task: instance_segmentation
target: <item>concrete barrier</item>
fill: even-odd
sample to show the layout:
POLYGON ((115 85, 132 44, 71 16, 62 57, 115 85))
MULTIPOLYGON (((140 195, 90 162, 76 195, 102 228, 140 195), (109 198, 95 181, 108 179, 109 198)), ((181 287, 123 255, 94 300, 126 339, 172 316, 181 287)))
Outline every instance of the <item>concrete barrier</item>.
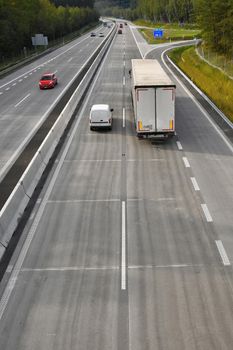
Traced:
POLYGON ((22 183, 18 181, 18 183, 10 196, 2 209, 0 213, 0 225, 2 229, 2 233, 1 242, 6 248, 17 226, 28 203, 30 198, 26 194, 22 183))
POLYGON ((89 84, 105 54, 115 32, 112 31, 106 41, 98 55, 94 52, 87 62, 87 66, 90 67, 84 75, 78 86, 72 95, 69 101, 62 111, 51 129, 36 153, 18 182, 4 206, 0 212, 0 261, 10 240, 36 187, 49 161, 75 110, 82 99, 86 89, 88 88, 89 84))

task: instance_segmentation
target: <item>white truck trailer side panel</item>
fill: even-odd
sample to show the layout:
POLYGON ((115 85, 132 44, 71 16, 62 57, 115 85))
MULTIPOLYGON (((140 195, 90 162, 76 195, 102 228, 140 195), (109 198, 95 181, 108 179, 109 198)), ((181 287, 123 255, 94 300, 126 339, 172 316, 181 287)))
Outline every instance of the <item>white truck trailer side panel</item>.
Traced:
POLYGON ((137 88, 135 92, 136 94, 136 126, 137 132, 144 131, 155 131, 155 126, 156 128, 155 121, 155 89, 153 88, 137 88))
POLYGON ((175 130, 175 122, 174 118, 175 112, 175 89, 172 87, 165 87, 161 88, 157 88, 156 91, 156 128, 158 132, 166 131, 170 131, 171 132, 175 130))
POLYGON ((134 111, 136 129, 138 135, 144 135, 146 136, 160 134, 169 135, 174 135, 175 129, 175 89, 176 87, 164 70, 158 61, 150 59, 131 59, 132 67, 132 78, 131 82, 134 111))

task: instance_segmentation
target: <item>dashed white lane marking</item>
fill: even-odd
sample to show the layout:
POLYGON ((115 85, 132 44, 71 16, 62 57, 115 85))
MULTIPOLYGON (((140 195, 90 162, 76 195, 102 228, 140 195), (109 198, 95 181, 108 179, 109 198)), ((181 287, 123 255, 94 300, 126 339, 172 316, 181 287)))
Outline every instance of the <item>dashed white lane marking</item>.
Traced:
POLYGON ((180 142, 178 140, 176 143, 179 150, 183 150, 183 148, 180 142))
POLYGON ((121 290, 125 290, 126 288, 126 220, 125 205, 125 201, 122 201, 122 235, 121 254, 121 290))
POLYGON ((18 82, 22 82, 23 79, 19 79, 18 82))
POLYGON ((222 259, 223 264, 226 266, 232 265, 231 264, 228 257, 222 242, 221 240, 216 240, 215 242, 217 246, 219 253, 222 259))
POLYGON ((13 83, 12 86, 14 86, 18 83, 13 83))
POLYGON ((25 77, 24 75, 24 79, 28 78, 27 74, 25 77))
POLYGON ((122 125, 124 129, 125 127, 125 108, 123 108, 123 124, 122 125))
POLYGON ((206 204, 201 204, 201 206, 205 215, 207 222, 213 222, 213 220, 210 213, 208 208, 206 204))
POLYGON ((191 177, 191 180, 195 191, 200 191, 200 189, 196 180, 195 177, 191 177))
POLYGON ((2 93, 4 92, 0 92, 0 95, 4 94, 2 93))
POLYGON ((10 87, 9 87, 4 90, 6 91, 10 90, 10 87))
POLYGON ((183 162, 184 162, 186 168, 190 168, 190 165, 188 159, 185 157, 181 157, 183 158, 183 162))
POLYGON ((30 93, 27 95, 14 106, 17 107, 28 98, 31 94, 30 93))
POLYGON ((74 58, 72 57, 68 60, 68 62, 72 62, 70 61, 74 58))
POLYGON ((125 75, 123 78, 123 85, 125 85, 125 75))

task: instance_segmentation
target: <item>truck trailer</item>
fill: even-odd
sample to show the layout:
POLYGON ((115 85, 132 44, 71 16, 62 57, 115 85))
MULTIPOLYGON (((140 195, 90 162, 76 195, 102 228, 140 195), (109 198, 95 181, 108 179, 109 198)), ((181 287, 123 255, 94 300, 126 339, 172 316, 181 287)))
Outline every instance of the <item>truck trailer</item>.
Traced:
POLYGON ((151 59, 131 59, 132 67, 131 73, 132 95, 136 131, 138 137, 148 137, 158 135, 162 135, 165 137, 173 136, 175 132, 175 93, 176 85, 171 80, 157 60, 151 59))

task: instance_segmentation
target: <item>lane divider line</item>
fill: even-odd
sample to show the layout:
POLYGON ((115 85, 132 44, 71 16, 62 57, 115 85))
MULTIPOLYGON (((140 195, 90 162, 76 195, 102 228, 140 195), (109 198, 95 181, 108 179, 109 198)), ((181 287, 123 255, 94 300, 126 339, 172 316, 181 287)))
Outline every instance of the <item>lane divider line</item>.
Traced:
POLYGON ((187 157, 182 157, 184 163, 186 168, 190 168, 190 165, 188 160, 187 157))
POLYGON ((124 129, 125 127, 125 108, 123 108, 123 124, 122 125, 124 129))
POLYGON ((207 222, 213 222, 213 220, 208 208, 206 204, 201 204, 202 209, 205 215, 207 222))
POLYGON ((121 290, 126 290, 126 220, 125 205, 125 201, 122 201, 122 235, 121 254, 121 290))
POLYGON ((191 177, 191 180, 195 191, 200 191, 200 189, 196 180, 195 177, 191 177))
POLYGON ((31 95, 30 93, 27 95, 14 106, 17 107, 31 95))
POLYGON ((216 240, 215 242, 217 246, 219 253, 222 259, 223 265, 226 266, 230 266, 231 264, 228 257, 222 242, 221 240, 216 240))
POLYGON ((180 142, 181 141, 176 141, 176 142, 178 149, 179 150, 183 150, 183 148, 180 142))

